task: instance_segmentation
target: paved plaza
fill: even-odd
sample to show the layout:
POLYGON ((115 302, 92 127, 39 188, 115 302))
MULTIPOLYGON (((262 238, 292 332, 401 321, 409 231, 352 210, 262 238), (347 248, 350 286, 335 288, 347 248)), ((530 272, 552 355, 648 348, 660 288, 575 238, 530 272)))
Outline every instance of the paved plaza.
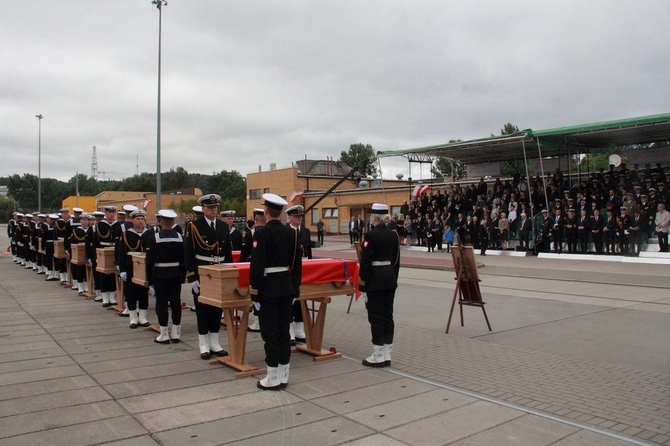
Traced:
MULTIPOLYGON (((488 256, 478 257, 482 293, 493 331, 488 331, 480 308, 465 308, 465 325, 461 328, 457 310, 448 335, 445 328, 454 289, 454 274, 447 254, 431 254, 415 249, 403 249, 400 286, 396 294, 396 335, 392 368, 368 369, 359 362, 371 353, 370 334, 363 302, 354 302, 347 314, 348 296, 334 296, 327 312, 324 348, 335 347, 344 358, 320 362, 298 352, 292 356, 289 388, 279 393, 256 390, 256 377, 235 378, 233 369, 199 360, 195 313, 184 311, 182 343, 166 345, 153 344, 154 332, 128 329, 128 321, 92 302, 13 263, 10 254, 0 255, 0 445, 26 444, 203 445, 232 444, 257 445, 587 445, 670 444, 670 267, 664 265, 488 256)), ((352 258, 355 254, 345 237, 327 237, 325 245, 314 252, 319 257, 352 258)), ((263 366, 263 348, 259 333, 248 333, 247 362, 263 366)), ((182 298, 190 303, 190 287, 182 287, 182 298)), ((0 246, 8 246, 3 225, 0 246)))

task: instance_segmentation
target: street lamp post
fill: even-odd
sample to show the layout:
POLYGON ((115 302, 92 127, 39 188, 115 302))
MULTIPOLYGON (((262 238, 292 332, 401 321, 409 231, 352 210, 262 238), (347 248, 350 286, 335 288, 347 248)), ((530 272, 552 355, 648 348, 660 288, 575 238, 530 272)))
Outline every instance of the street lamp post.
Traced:
POLYGON ((159 12, 159 27, 158 50, 158 80, 157 103, 157 162, 156 185, 156 209, 157 211, 161 209, 161 195, 162 191, 161 176, 161 43, 162 21, 162 7, 167 5, 167 0, 152 0, 152 4, 155 5, 159 12))
POLYGON ((38 212, 42 212, 41 201, 41 121, 43 117, 42 113, 35 116, 38 118, 38 129, 39 127, 38 136, 38 212))

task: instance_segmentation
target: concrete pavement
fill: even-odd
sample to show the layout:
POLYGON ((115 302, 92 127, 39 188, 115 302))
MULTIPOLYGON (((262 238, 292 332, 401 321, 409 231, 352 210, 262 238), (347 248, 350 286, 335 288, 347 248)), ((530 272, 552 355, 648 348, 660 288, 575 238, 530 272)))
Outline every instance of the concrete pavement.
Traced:
MULTIPOLYGON (((290 388, 282 392, 260 392, 255 387, 256 378, 234 379, 233 370, 199 360, 194 312, 184 312, 183 343, 166 346, 153 343, 154 332, 128 329, 126 320, 13 263, 10 255, 1 255, 0 268, 0 444, 102 444, 137 445, 166 444, 229 444, 486 445, 490 444, 569 445, 670 444, 670 298, 667 266, 598 264, 569 261, 492 257, 481 258, 482 289, 493 331, 489 333, 479 309, 466 307, 464 328, 455 316, 449 335, 443 333, 454 287, 452 271, 403 267, 396 302, 396 338, 392 368, 370 370, 359 363, 370 351, 369 330, 362 302, 355 302, 347 315, 348 297, 336 296, 328 309, 325 342, 344 354, 343 359, 317 363, 303 353, 292 356, 290 388)), ((326 238, 326 244, 314 252, 319 256, 348 257, 354 253, 345 241, 326 238)), ((449 261, 446 255, 403 250, 402 257, 423 266, 449 261)), ((258 334, 249 333, 247 362, 262 365, 262 342, 258 334)), ((182 289, 183 299, 190 302, 187 286, 182 289)))

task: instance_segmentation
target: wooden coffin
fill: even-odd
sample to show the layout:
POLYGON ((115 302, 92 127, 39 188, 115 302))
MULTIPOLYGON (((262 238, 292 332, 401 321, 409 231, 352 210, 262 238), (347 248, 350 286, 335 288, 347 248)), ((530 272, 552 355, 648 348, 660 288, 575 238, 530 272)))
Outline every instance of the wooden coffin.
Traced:
POLYGON ((134 283, 145 287, 149 286, 146 276, 146 253, 139 253, 141 254, 132 255, 133 274, 132 281, 134 283))
POLYGON ((116 250, 112 247, 108 247, 104 248, 96 248, 96 271, 103 274, 112 274, 116 272, 115 260, 114 255, 116 250))
POLYGON ((54 243, 54 258, 62 259, 66 258, 64 243, 64 240, 55 240, 54 243))
POLYGON ((222 264, 203 266, 198 267, 200 286, 200 294, 198 301, 205 304, 221 308, 231 308, 249 306, 251 302, 248 292, 248 287, 242 290, 238 289, 238 281, 239 271, 234 267, 222 264))
POLYGON ((77 244, 71 244, 71 263, 77 265, 87 265, 87 259, 85 249, 85 243, 79 243, 77 244))

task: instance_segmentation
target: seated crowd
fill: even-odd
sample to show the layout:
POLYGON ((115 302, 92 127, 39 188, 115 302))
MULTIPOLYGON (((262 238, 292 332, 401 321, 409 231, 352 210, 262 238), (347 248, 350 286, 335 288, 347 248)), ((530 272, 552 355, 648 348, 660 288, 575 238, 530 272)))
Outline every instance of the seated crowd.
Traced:
POLYGON ((527 179, 519 173, 504 181, 497 177, 491 185, 483 179, 470 185, 452 184, 404 202, 398 214, 394 214, 390 226, 397 231, 405 245, 425 246, 428 252, 449 251, 457 236, 465 245, 471 245, 485 255, 487 249, 511 249, 511 241, 518 241, 517 249, 541 252, 553 252, 588 253, 591 247, 596 254, 639 254, 642 245, 651 237, 658 237, 660 251, 668 252, 668 227, 670 223, 670 214, 666 209, 670 201, 664 168, 658 163, 655 168, 640 170, 627 169, 625 165, 591 174, 582 181, 572 181, 559 170, 544 179, 538 176, 527 179))

